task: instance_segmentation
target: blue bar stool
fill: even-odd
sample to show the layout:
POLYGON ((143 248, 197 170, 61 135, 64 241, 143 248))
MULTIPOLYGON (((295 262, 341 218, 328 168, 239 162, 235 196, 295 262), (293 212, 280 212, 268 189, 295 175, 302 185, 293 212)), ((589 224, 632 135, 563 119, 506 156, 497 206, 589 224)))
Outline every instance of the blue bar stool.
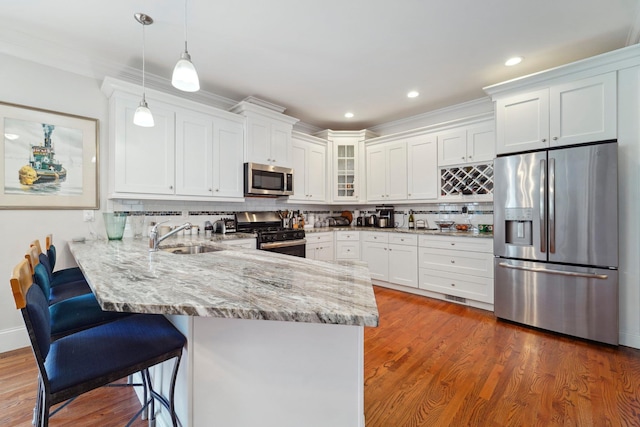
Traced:
POLYGON ((71 333, 111 321, 117 320, 130 315, 130 313, 107 311, 102 310, 97 300, 84 281, 61 284, 54 288, 50 284, 48 271, 44 265, 38 262, 36 255, 37 251, 36 246, 31 246, 25 258, 29 260, 28 265, 34 281, 41 289, 49 305, 51 329, 50 331, 51 339, 55 340, 71 333))
MULTIPOLYGON (((33 269, 34 260, 42 264, 46 269, 49 276, 49 281, 53 290, 52 298, 55 300, 59 299, 91 292, 90 288, 84 276, 79 268, 59 271, 54 273, 49 256, 42 252, 41 246, 39 240, 35 240, 30 244, 30 248, 35 248, 35 258, 30 261, 33 269), (73 283, 73 285, 68 284, 73 283)), ((53 259, 55 263, 55 254, 53 259)), ((27 254, 31 254, 31 250, 27 254)))
POLYGON ((79 267, 74 267, 62 269, 54 272, 57 258, 57 250, 53 243, 53 239, 52 234, 48 234, 45 238, 45 251, 40 251, 44 254, 46 254, 52 275, 52 283, 59 281, 66 282, 74 281, 84 279, 84 276, 79 267))
MULTIPOLYGON (((149 379, 148 368, 165 361, 175 360, 169 388, 169 398, 167 404, 173 426, 177 427, 178 423, 174 405, 175 385, 182 352, 186 339, 163 315, 135 314, 118 320, 71 334, 51 342, 51 318, 47 299, 39 286, 34 286, 27 260, 23 260, 14 269, 10 282, 16 306, 21 311, 30 339, 40 376, 35 424, 42 427, 48 427, 51 406, 62 402, 140 371, 149 379)), ((146 381, 151 393, 140 412, 150 405, 150 425, 155 422, 154 399, 165 400, 152 389, 151 381, 146 381)))

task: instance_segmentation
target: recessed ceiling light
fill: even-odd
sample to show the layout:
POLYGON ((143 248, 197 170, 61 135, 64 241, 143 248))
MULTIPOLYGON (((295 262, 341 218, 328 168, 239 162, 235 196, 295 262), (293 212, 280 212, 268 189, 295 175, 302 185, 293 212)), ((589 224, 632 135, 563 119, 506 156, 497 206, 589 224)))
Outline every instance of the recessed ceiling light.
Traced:
POLYGON ((9 133, 5 133, 4 135, 6 139, 11 140, 15 140, 19 138, 19 135, 9 133))
POLYGON ((419 92, 417 91, 409 91, 407 95, 408 98, 415 98, 419 96, 419 92))
POLYGON ((354 116, 355 115, 351 112, 348 112, 344 114, 344 117, 349 118, 353 118, 354 116))
POLYGON ((505 62, 505 66, 513 66, 518 64, 522 62, 523 58, 524 57, 518 56, 510 58, 505 62))

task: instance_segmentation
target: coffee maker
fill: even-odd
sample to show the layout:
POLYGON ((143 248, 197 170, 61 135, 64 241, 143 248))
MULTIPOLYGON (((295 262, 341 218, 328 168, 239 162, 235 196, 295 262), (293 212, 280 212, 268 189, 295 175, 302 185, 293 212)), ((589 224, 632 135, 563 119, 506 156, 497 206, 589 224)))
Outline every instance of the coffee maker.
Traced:
POLYGON ((378 227, 383 228, 395 228, 394 213, 394 207, 384 205, 376 207, 378 214, 378 227))

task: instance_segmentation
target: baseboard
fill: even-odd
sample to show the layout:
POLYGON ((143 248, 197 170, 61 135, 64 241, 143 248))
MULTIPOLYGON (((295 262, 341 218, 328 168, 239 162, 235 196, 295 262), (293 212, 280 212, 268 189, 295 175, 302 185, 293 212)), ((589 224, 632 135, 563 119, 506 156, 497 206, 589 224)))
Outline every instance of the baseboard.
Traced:
POLYGON ((620 345, 621 345, 638 349, 640 349, 640 335, 636 335, 628 333, 622 332, 620 332, 619 337, 619 341, 620 345))
POLYGON ((2 353, 30 346, 30 343, 27 331, 23 326, 15 328, 0 330, 0 353, 2 353))

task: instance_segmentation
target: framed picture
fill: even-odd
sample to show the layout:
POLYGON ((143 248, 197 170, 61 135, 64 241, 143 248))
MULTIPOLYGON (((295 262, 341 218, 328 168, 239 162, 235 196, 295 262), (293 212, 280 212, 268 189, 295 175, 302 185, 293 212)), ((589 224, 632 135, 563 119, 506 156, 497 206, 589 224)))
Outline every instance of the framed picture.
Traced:
POLYGON ((0 102, 0 132, 2 144, 0 148, 0 163, 3 167, 3 171, 0 175, 0 209, 99 209, 98 184, 98 119, 89 118, 24 106, 0 102))

